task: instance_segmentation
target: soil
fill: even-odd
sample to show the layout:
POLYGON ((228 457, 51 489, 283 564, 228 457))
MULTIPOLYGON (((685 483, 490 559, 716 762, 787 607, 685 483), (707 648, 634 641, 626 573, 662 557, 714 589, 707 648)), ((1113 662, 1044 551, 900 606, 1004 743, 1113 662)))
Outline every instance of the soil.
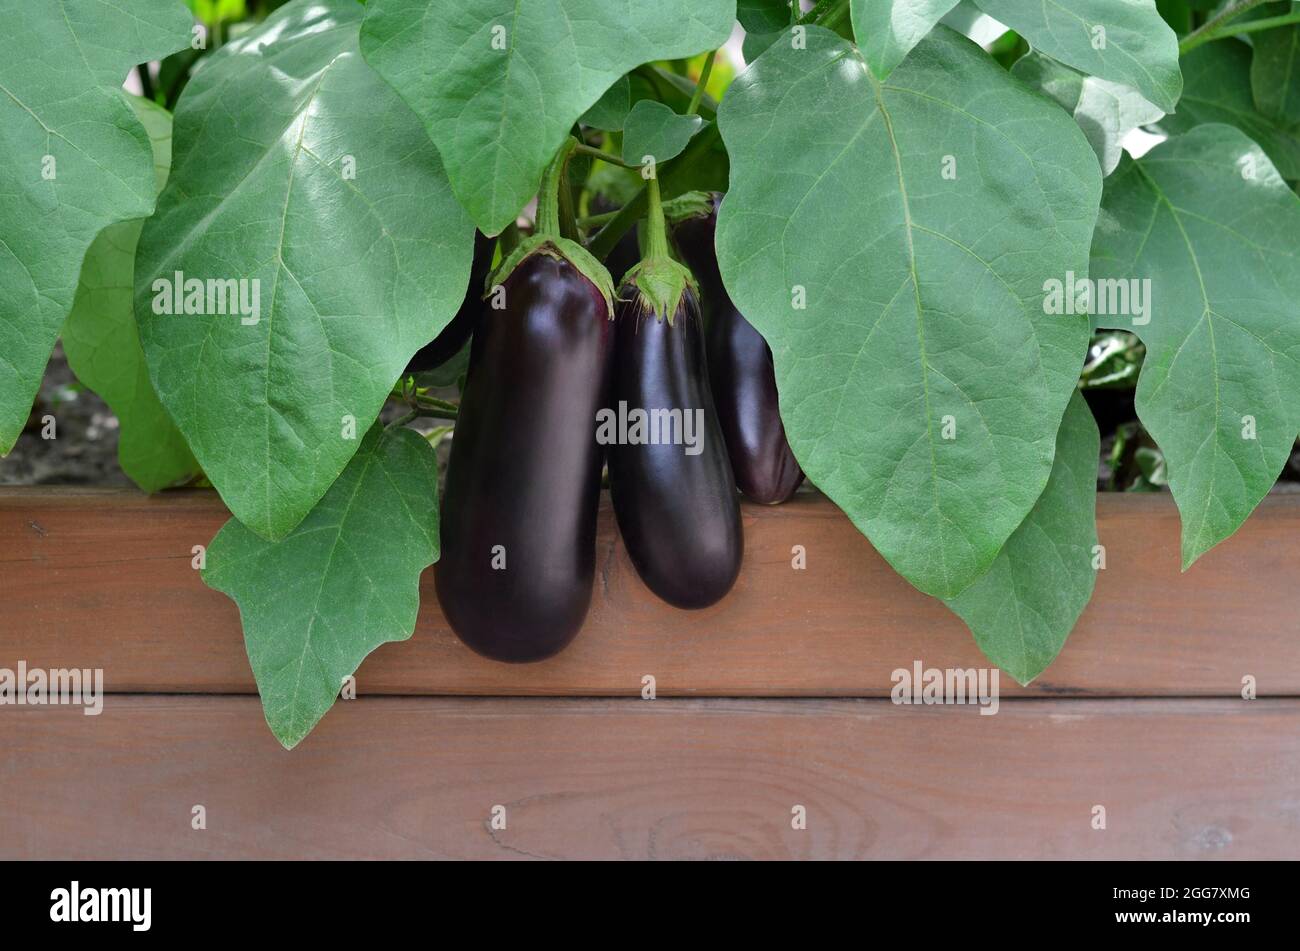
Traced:
POLYGON ((47 370, 26 428, 9 455, 0 459, 0 485, 70 485, 131 486, 130 481, 122 472, 117 463, 118 420, 99 397, 79 384, 72 373, 59 346, 55 351, 47 370), (53 438, 42 438, 45 417, 53 417, 53 438))
MULTIPOLYGON (((86 389, 75 379, 60 346, 53 354, 25 430, 8 456, 0 458, 0 485, 90 485, 129 488, 133 484, 120 469, 117 459, 119 424, 115 415, 95 393, 86 389), (47 415, 54 418, 54 438, 43 438, 44 419, 47 415)), ((402 416, 404 408, 390 402, 380 414, 386 424, 402 416)), ((439 419, 417 419, 412 427, 425 434, 444 424, 439 419)), ((440 473, 444 473, 451 440, 443 438, 437 447, 440 473)), ((434 395, 447 399, 456 398, 455 389, 437 390, 434 395)))

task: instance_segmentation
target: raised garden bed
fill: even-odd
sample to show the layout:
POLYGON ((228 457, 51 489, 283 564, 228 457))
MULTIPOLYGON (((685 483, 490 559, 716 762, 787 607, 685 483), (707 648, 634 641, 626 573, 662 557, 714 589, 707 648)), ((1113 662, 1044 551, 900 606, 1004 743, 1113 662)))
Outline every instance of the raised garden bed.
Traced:
POLYGON ((607 509, 601 513, 597 589, 586 628, 569 650, 544 663, 514 667, 480 659, 454 639, 427 590, 414 638, 378 651, 358 670, 358 700, 340 703, 298 750, 286 754, 266 729, 251 679, 234 604, 202 584, 190 560, 226 519, 217 498, 203 491, 151 497, 110 490, 8 489, 0 491, 0 657, 34 667, 103 667, 108 696, 98 718, 71 707, 9 708, 0 715, 0 736, 9 766, 0 822, 22 833, 0 840, 3 857, 577 856, 688 857, 1282 857, 1300 850, 1294 795, 1300 780, 1300 593, 1293 580, 1300 539, 1300 498, 1268 498, 1243 529, 1185 575, 1178 571, 1177 514, 1165 495, 1102 495, 1098 531, 1109 556, 1091 603, 1058 660, 1027 689, 1002 676, 999 713, 981 717, 973 707, 897 706, 888 700, 894 668, 988 666, 957 618, 898 578, 830 502, 811 492, 780 508, 745 507, 748 556, 735 592, 714 608, 688 614, 665 607, 644 589, 626 559, 607 509), (204 833, 190 829, 190 808, 201 802, 211 818, 204 833), (490 829, 489 811, 499 803, 509 810, 507 830, 490 829), (1260 700, 1241 700, 1241 680, 1256 677, 1260 700), (806 546, 807 569, 791 569, 790 548, 806 546), (1090 827, 1095 804, 1107 806, 1108 829, 1090 827), (646 674, 655 676, 658 700, 639 699, 646 674), (795 804, 808 810, 807 830, 790 828, 795 804))

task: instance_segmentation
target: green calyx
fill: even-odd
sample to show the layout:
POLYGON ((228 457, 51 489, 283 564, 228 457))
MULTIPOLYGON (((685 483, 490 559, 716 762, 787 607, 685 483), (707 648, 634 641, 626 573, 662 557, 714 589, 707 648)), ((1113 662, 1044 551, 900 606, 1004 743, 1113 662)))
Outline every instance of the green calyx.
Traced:
POLYGON ((646 252, 641 262, 630 270, 623 280, 636 289, 638 303, 644 313, 653 313, 657 320, 667 319, 671 327, 685 291, 689 288, 698 294, 698 286, 689 268, 674 259, 669 249, 664 212, 658 181, 652 177, 647 183, 648 210, 645 235, 646 252))
POLYGON ((688 288, 698 295, 698 285, 689 268, 667 256, 659 257, 646 257, 628 272, 623 283, 632 285, 636 290, 639 303, 644 313, 653 313, 657 320, 667 319, 672 326, 683 297, 688 288))
POLYGON ((503 284, 512 272, 528 258, 536 254, 545 254, 571 264, 601 292, 612 318, 615 289, 613 280, 607 268, 577 241, 558 236, 539 234, 524 238, 488 277, 483 296, 488 297, 495 286, 503 284))
POLYGON ((566 168, 577 142, 571 136, 560 148, 544 173, 538 193, 537 234, 521 239, 505 256, 496 270, 489 274, 483 296, 488 296, 494 287, 503 283, 523 261, 535 254, 545 254, 571 264, 599 290, 605 300, 611 319, 613 315, 614 288, 613 279, 605 266, 575 238, 577 233, 574 224, 566 168))
POLYGON ((711 192, 692 191, 663 202, 663 212, 668 223, 675 225, 685 220, 708 217, 714 211, 714 196, 711 192))

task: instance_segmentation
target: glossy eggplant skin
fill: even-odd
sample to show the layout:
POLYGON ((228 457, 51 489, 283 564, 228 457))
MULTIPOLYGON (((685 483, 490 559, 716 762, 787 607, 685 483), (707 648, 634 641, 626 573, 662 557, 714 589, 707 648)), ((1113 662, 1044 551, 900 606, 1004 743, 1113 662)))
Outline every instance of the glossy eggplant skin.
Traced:
POLYGON ((734 306, 723 285, 714 249, 717 203, 711 216, 686 220, 676 227, 675 236, 682 254, 700 283, 702 304, 707 320, 706 345, 711 387, 738 487, 749 499, 762 504, 776 504, 789 500, 805 477, 787 441, 780 414, 772 352, 764 339, 734 306))
POLYGON ((474 331, 469 367, 453 439, 441 512, 441 556, 435 567, 436 591, 446 618, 460 639, 483 656, 507 662, 537 661, 559 652, 577 633, 588 611, 594 578, 596 521, 603 455, 595 434, 597 410, 607 403, 614 328, 604 296, 571 263, 538 252, 521 262, 504 281, 506 308, 483 307, 474 331))
POLYGON ((484 285, 493 260, 495 241, 476 230, 473 256, 469 282, 463 302, 455 316, 432 341, 419 350, 410 360, 405 373, 429 371, 441 366, 461 351, 473 330, 476 318, 483 306, 484 285))
POLYGON ((616 321, 612 409, 617 413, 622 402, 630 410, 679 409, 703 420, 698 454, 688 454, 682 444, 612 444, 608 450, 609 478, 613 505, 624 544, 640 577, 655 594, 674 607, 693 609, 715 604, 732 588, 743 559, 743 533, 734 478, 709 389, 701 318, 693 291, 686 291, 672 324, 644 312, 634 287, 622 288, 616 321))

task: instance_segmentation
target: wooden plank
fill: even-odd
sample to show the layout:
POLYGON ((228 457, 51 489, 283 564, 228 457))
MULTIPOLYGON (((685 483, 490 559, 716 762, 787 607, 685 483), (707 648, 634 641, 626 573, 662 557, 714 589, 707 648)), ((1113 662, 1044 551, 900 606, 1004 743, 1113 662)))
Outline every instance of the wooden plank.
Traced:
MULTIPOLYGON (((660 695, 878 696, 888 694, 896 667, 978 667, 985 663, 961 621, 898 577, 833 505, 811 491, 780 507, 745 506, 747 561, 735 591, 718 606, 698 612, 679 612, 659 602, 641 585, 622 548, 607 504, 600 517, 597 588, 586 629, 565 653, 542 664, 517 667, 479 659, 452 636, 438 609, 429 572, 416 634, 409 642, 382 647, 358 672, 361 693, 507 695, 635 695, 645 674, 655 675, 660 695), (807 570, 790 567, 795 544, 807 550, 807 570)), ((102 490, 0 489, 0 665, 102 667, 110 690, 133 692, 252 692, 235 604, 204 586, 191 566, 191 548, 208 542, 227 517, 215 495, 198 491, 153 497, 102 490)), ((1261 695, 1300 695, 1300 587, 1294 580, 1300 557, 1300 497, 1268 498, 1241 531, 1180 575, 1177 513, 1168 495, 1105 495, 1099 500, 1099 531, 1108 556, 1094 598, 1058 661, 1026 692, 1037 695, 1237 695, 1243 675, 1257 677, 1261 695)), ((1007 696, 1025 692, 1004 681, 1007 696)))
POLYGON ((109 697, 99 718, 68 708, 0 708, 0 858, 847 858, 1295 858, 1300 855, 1300 700, 1005 700, 994 717, 968 707, 901 707, 884 700, 633 700, 373 698, 342 704, 294 753, 284 753, 267 732, 254 697, 109 697), (505 806, 506 830, 488 828, 493 806, 505 806), (206 807, 206 831, 190 828, 195 803, 206 807), (790 827, 795 805, 806 807, 807 829, 790 827), (1096 805, 1106 808, 1106 830, 1091 827, 1096 805))

